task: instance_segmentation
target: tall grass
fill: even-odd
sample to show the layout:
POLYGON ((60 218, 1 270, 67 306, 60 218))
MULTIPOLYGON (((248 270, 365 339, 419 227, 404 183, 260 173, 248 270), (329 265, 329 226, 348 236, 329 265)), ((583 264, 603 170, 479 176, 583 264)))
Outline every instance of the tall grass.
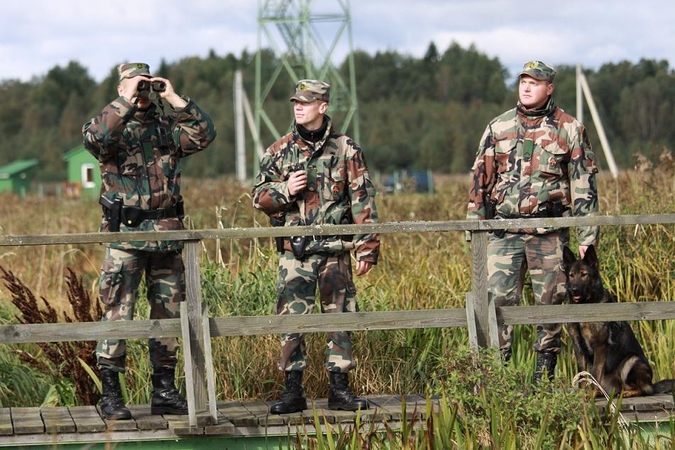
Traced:
MULTIPOLYGON (((481 384, 474 378, 475 366, 458 354, 468 341, 466 330, 460 328, 353 332, 358 368, 352 372, 353 385, 360 394, 432 393, 446 397, 447 405, 428 430, 453 429, 452 438, 435 434, 427 438, 446 449, 447 439, 478 448, 501 432, 499 448, 531 447, 551 436, 539 434, 539 426, 551 431, 559 442, 580 442, 575 448, 594 448, 587 434, 598 424, 597 413, 578 409, 579 400, 559 399, 561 409, 571 414, 571 423, 564 422, 559 412, 535 397, 516 405, 502 379, 496 376, 481 384), (466 379, 481 385, 483 390, 455 391, 452 386, 466 386, 466 379), (478 422, 482 431, 473 431, 478 422)), ((370 274, 356 279, 361 310, 373 311, 454 308, 464 307, 465 294, 471 286, 471 254, 462 232, 383 234, 381 262, 370 274)), ((232 239, 202 243, 202 294, 212 316, 266 315, 275 312, 276 256, 272 239, 232 239)), ((670 224, 634 227, 603 227, 599 251, 604 283, 620 302, 673 299, 675 229, 670 224)), ((1 248, 0 266, 10 271, 38 297, 44 296, 58 313, 71 311, 64 279, 67 270, 73 270, 96 299, 98 269, 104 250, 98 245, 74 245, 1 248)), ((276 366, 279 350, 279 336, 223 337, 212 340, 219 400, 277 397, 284 385, 276 366)), ((95 201, 12 197, 0 194, 0 232, 7 234, 90 232, 97 229, 101 211, 95 201)), ((184 181, 188 227, 197 229, 268 226, 268 218, 252 209, 249 187, 229 179, 184 181)), ((672 170, 668 166, 645 173, 626 171, 616 181, 604 173, 599 176, 601 214, 671 213, 675 208, 672 170)), ((418 220, 459 220, 465 217, 469 176, 436 177, 436 194, 380 195, 378 202, 382 222, 418 220)), ((21 365, 17 356, 21 351, 37 351, 35 346, 0 346, 0 366, 18 366, 10 375, 0 369, 0 400, 3 406, 35 406, 55 397, 50 386, 58 386, 59 378, 21 365)), ((675 326, 670 320, 633 323, 658 378, 675 378, 675 326)), ((130 341, 125 385, 130 403, 148 403, 150 370, 145 341, 130 341)), ((306 336, 310 362, 304 381, 310 397, 326 397, 328 381, 324 366, 325 334, 317 333, 306 336)), ((507 369, 515 371, 519 385, 527 385, 533 370, 533 326, 516 327, 515 351, 507 369)), ((556 372, 559 391, 567 390, 577 370, 567 338, 556 372)), ((17 314, 6 289, 0 289, 0 323, 16 323, 17 314)), ((148 308, 141 294, 136 317, 147 318, 148 308)), ((79 404, 81 399, 56 395, 56 404, 79 404)), ((526 289, 524 302, 532 302, 530 290, 526 289)))

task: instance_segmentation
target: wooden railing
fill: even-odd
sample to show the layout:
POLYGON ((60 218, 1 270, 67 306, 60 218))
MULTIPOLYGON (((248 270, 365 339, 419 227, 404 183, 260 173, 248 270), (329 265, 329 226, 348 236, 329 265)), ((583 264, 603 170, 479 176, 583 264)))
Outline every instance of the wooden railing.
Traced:
POLYGON ((42 324, 23 324, 0 326, 0 344, 72 341, 96 341, 102 336, 115 339, 136 339, 154 337, 181 337, 185 359, 186 385, 190 427, 217 423, 215 387, 210 338, 225 336, 241 336, 295 332, 359 331, 451 327, 467 327, 471 346, 477 348, 497 345, 497 323, 513 324, 562 323, 589 321, 675 319, 675 304, 669 299, 648 302, 588 305, 525 306, 496 308, 489 302, 487 292, 487 233, 492 230, 510 228, 541 227, 614 226, 662 224, 675 224, 675 214, 658 215, 602 216, 578 218, 515 219, 509 220, 425 222, 404 222, 364 225, 332 225, 285 228, 242 228, 153 232, 32 235, 0 235, 0 246, 17 246, 104 243, 127 241, 162 240, 179 240, 185 242, 184 259, 186 270, 186 300, 181 303, 181 319, 143 320, 108 322, 42 324), (345 235, 361 233, 401 233, 462 232, 471 231, 472 269, 472 289, 466 296, 466 308, 431 310, 368 312, 332 315, 329 322, 321 315, 210 317, 201 300, 199 254, 202 240, 221 239, 264 238, 294 235, 345 235))

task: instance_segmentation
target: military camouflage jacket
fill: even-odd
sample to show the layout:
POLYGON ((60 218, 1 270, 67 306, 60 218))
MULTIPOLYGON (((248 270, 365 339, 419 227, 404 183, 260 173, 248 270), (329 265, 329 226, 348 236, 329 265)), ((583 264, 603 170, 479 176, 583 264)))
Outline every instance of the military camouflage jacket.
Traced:
MULTIPOLYGON (((328 122, 323 137, 315 143, 303 141, 295 125, 291 132, 274 143, 265 151, 253 189, 253 206, 271 216, 285 214, 285 226, 324 224, 340 224, 347 216, 349 223, 364 224, 379 222, 375 201, 376 191, 371 181, 362 149, 349 137, 333 130, 330 119, 326 116, 328 122), (287 180, 291 172, 298 164, 308 172, 308 186, 301 195, 293 197, 289 195, 287 180)), ((377 263, 379 251, 379 234, 362 234, 354 236, 353 246, 356 250, 356 259, 377 263)), ((286 239, 285 248, 290 251, 290 244, 286 239)), ((345 251, 351 246, 344 246, 345 251)))
MULTIPOLYGON (((121 197, 123 205, 150 210, 172 207, 180 197, 180 159, 203 150, 214 140, 216 133, 212 119, 187 97, 188 105, 182 109, 173 111, 170 117, 162 115, 153 107, 146 111, 139 111, 123 97, 119 97, 104 108, 102 112, 83 126, 83 140, 85 148, 99 160, 102 179, 101 194, 111 200, 121 197)), ((155 220, 144 220, 135 227, 129 227, 122 223, 119 231, 154 231, 183 229, 183 223, 177 216, 155 220)), ((182 243, 175 241, 112 243, 111 247, 121 249, 139 249, 153 251, 165 251, 182 248, 182 243)), ((108 223, 104 216, 100 231, 108 231, 108 223)))
MULTIPOLYGON (((528 111, 519 106, 502 114, 489 123, 481 139, 473 169, 473 179, 469 193, 468 219, 486 219, 486 202, 489 198, 496 202, 495 216, 505 218, 524 218, 536 215, 544 203, 560 201, 567 211, 564 215, 585 216, 598 214, 598 200, 595 176, 597 169, 594 155, 584 127, 580 122, 549 101, 548 105, 540 111, 528 111)), ((598 237, 598 227, 579 227, 579 245, 596 244, 598 237)), ((540 228, 515 231, 540 234, 551 232, 553 228, 540 228)))

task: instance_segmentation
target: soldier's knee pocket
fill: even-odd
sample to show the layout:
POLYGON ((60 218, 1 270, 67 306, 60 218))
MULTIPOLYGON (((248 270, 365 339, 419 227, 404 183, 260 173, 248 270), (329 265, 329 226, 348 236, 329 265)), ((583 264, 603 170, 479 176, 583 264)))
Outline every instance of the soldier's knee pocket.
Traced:
POLYGON ((121 302, 123 279, 122 269, 123 267, 123 263, 118 261, 107 260, 102 263, 102 272, 100 277, 99 290, 101 300, 105 305, 112 306, 117 305, 121 302))

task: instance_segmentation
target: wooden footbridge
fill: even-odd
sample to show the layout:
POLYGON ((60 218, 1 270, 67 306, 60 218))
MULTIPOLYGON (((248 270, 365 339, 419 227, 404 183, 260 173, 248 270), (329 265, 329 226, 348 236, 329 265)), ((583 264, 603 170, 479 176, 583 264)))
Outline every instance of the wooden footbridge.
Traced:
MULTIPOLYGON (((527 306, 497 308, 489 302, 487 291, 487 233, 494 229, 557 226, 674 224, 675 214, 658 215, 436 222, 407 222, 371 225, 345 225, 294 227, 293 234, 326 235, 366 233, 439 232, 471 230, 472 234, 472 291, 466 294, 466 308, 457 309, 371 312, 332 314, 329 322, 324 315, 233 317, 210 317, 201 300, 199 258, 202 239, 268 238, 288 235, 289 231, 283 228, 262 228, 120 233, 99 233, 27 236, 9 235, 0 236, 0 246, 76 244, 97 244, 117 241, 176 240, 185 241, 186 300, 181 303, 181 319, 139 320, 124 322, 22 324, 0 326, 0 344, 76 341, 96 341, 102 336, 121 339, 141 339, 153 337, 182 337, 188 407, 187 416, 152 416, 147 405, 131 405, 132 421, 105 421, 95 406, 34 408, 30 407, 0 408, 0 446, 60 446, 77 445, 85 449, 96 443, 142 443, 141 449, 170 448, 171 443, 198 440, 194 447, 207 449, 213 439, 228 439, 228 445, 214 448, 278 448, 279 439, 289 440, 299 435, 325 432, 329 427, 363 423, 376 427, 395 429, 405 423, 423 427, 424 414, 436 406, 435 401, 417 395, 368 397, 373 408, 357 413, 329 411, 324 398, 314 401, 311 409, 297 414, 273 416, 268 414, 269 404, 263 401, 217 402, 210 342, 213 337, 242 336, 296 332, 362 331, 449 327, 467 327, 472 348, 497 346, 497 324, 569 323, 582 321, 647 320, 675 319, 675 303, 670 301, 588 305, 527 306), (236 439, 245 440, 239 447, 236 439)), ((628 420, 652 421, 667 420, 673 416, 673 396, 667 395, 622 400, 622 412, 628 420)))
MULTIPOLYGON (((103 419, 97 407, 91 406, 32 408, 0 408, 0 447, 15 446, 70 446, 105 442, 126 443, 143 443, 143 448, 171 448, 171 442, 196 440, 201 443, 199 448, 210 448, 208 442, 215 446, 229 441, 228 448, 241 448, 232 444, 238 441, 243 449, 278 447, 278 443, 288 444, 303 436, 341 428, 361 426, 365 430, 383 430, 385 425, 391 429, 400 429, 404 423, 413 427, 423 426, 428 411, 438 410, 438 401, 415 395, 402 396, 368 396, 372 408, 358 413, 328 410, 326 398, 313 401, 308 410, 295 414, 273 415, 268 414, 270 403, 262 401, 234 401, 217 403, 217 423, 212 423, 208 416, 198 416, 198 425, 191 427, 188 416, 162 416, 150 414, 150 405, 129 405, 133 419, 121 421, 103 419)), ((668 423, 675 408, 672 394, 647 397, 627 398, 621 402, 621 413, 626 421, 638 421, 642 423, 665 423, 664 429, 669 429, 668 423)), ((603 407, 607 401, 598 401, 603 407)))
MULTIPOLYGON (((226 441, 229 449, 242 448, 278 448, 279 444, 288 445, 305 436, 350 427, 360 427, 364 430, 384 430, 385 425, 391 429, 399 429, 405 424, 417 428, 423 426, 428 412, 438 410, 438 400, 414 395, 401 396, 367 396, 372 408, 358 413, 328 410, 326 399, 318 399, 311 404, 309 409, 300 413, 271 416, 268 412, 270 403, 262 401, 234 401, 217 403, 217 423, 212 423, 209 417, 199 416, 197 426, 190 425, 188 416, 160 416, 151 414, 149 405, 130 405, 132 420, 117 421, 103 419, 97 407, 91 406, 32 408, 0 408, 0 447, 29 446, 52 447, 56 445, 67 447, 89 448, 82 445, 106 442, 122 444, 127 443, 142 443, 144 449, 160 448, 171 449, 173 444, 183 441, 198 442, 200 449, 221 448, 226 441)), ((621 401, 621 413, 624 420, 650 424, 664 423, 663 428, 667 431, 675 408, 672 395, 658 395, 649 397, 626 398, 621 401)), ((601 400, 599 404, 606 407, 607 401, 601 400)), ((186 448, 178 445, 174 448, 186 448)))

